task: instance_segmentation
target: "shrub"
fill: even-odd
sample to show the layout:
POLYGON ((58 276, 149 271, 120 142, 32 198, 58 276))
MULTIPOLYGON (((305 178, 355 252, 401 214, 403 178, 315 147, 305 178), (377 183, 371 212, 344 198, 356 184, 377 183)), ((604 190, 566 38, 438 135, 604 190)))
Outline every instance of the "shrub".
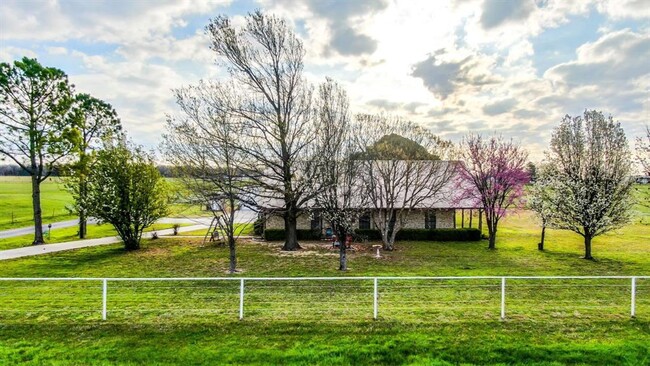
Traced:
MULTIPOLYGON (((285 230, 281 229, 265 229, 264 232, 264 239, 267 241, 278 241, 285 240, 286 236, 285 234, 285 230)), ((298 240, 321 240, 321 230, 297 230, 297 234, 298 240)))
POLYGON ((258 236, 262 236, 264 232, 264 220, 260 217, 259 216, 253 224, 253 230, 255 235, 258 236))
MULTIPOLYGON (((413 241, 479 241, 481 238, 481 233, 478 229, 472 228, 464 228, 460 229, 403 229, 398 232, 395 239, 399 241, 404 241, 408 240, 413 241)), ((381 240, 381 235, 378 229, 356 229, 356 236, 369 240, 381 240)))

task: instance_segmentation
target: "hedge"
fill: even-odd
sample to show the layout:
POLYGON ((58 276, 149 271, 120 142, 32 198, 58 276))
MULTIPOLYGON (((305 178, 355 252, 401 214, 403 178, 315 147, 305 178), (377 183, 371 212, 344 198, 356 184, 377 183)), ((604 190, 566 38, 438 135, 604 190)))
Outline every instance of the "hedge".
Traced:
MULTIPOLYGON (((413 241, 477 241, 481 240, 481 232, 475 228, 462 228, 458 229, 403 229, 398 232, 396 236, 396 241, 404 241, 408 240, 413 241)), ((381 240, 381 235, 379 230, 373 229, 356 229, 356 235, 365 239, 374 241, 381 240)))
MULTIPOLYGON (((398 232, 396 236, 396 241, 477 241, 481 240, 481 232, 475 228, 460 228, 458 229, 403 229, 398 232)), ((381 235, 378 229, 358 229, 354 232, 358 238, 362 238, 366 240, 376 241, 381 240, 381 235)), ((282 229, 266 229, 264 232, 264 238, 268 241, 278 241, 285 240, 285 231, 282 229)), ((320 230, 297 230, 298 240, 321 240, 321 235, 320 230)))
MULTIPOLYGON (((282 241, 286 238, 284 229, 265 229, 264 232, 264 239, 267 241, 282 241)), ((298 240, 321 240, 321 230, 302 230, 298 229, 297 234, 298 240)))

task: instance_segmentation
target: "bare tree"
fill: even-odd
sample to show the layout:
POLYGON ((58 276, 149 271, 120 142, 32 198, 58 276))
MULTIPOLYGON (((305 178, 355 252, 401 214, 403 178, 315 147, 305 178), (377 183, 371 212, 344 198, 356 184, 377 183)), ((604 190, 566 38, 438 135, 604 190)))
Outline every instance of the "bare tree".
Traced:
POLYGON ((319 151, 316 174, 314 180, 320 193, 314 198, 314 209, 318 210, 324 220, 330 224, 339 241, 339 270, 347 271, 347 252, 346 237, 354 232, 354 226, 364 202, 359 176, 360 175, 359 162, 353 159, 355 146, 351 136, 351 125, 350 116, 348 111, 349 103, 347 95, 341 87, 330 79, 319 87, 317 130, 317 138, 315 142, 319 151))
POLYGON ((360 164, 364 194, 372 211, 371 217, 374 224, 381 233, 384 250, 393 250, 396 236, 403 226, 406 215, 413 209, 432 207, 437 201, 443 198, 441 194, 454 174, 456 163, 439 160, 450 152, 451 144, 438 138, 429 131, 414 124, 399 118, 376 115, 357 115, 354 130, 355 141, 358 154, 354 157, 360 164))
POLYGON ((546 157, 549 173, 549 185, 554 192, 553 203, 552 223, 559 228, 569 230, 583 236, 585 248, 585 259, 593 259, 591 252, 593 238, 609 231, 619 228, 628 223, 631 217, 632 197, 631 158, 624 130, 611 116, 605 117, 602 112, 586 110, 582 116, 565 116, 552 134, 551 145, 546 157))
POLYGON ((461 154, 464 164, 460 165, 459 174, 459 185, 460 191, 459 198, 467 199, 482 207, 485 213, 488 228, 489 240, 488 249, 496 249, 496 237, 499 221, 506 215, 508 208, 519 207, 524 205, 520 199, 523 194, 523 187, 528 181, 528 175, 525 170, 526 168, 527 152, 511 140, 507 141, 501 137, 493 136, 485 141, 481 135, 469 135, 464 139, 461 149, 461 154))
POLYGON ((174 165, 178 176, 192 196, 210 208, 216 220, 218 229, 225 235, 229 250, 229 273, 237 272, 236 243, 240 233, 235 222, 235 215, 244 200, 244 192, 247 182, 240 167, 242 156, 241 149, 235 147, 235 143, 243 132, 243 125, 213 104, 218 101, 213 98, 219 87, 217 84, 202 82, 197 86, 175 90, 177 103, 183 113, 181 119, 168 118, 162 147, 168 161, 174 165))
POLYGON ((35 231, 33 244, 44 244, 42 225, 42 213, 40 197, 40 184, 48 178, 59 161, 68 155, 76 139, 76 131, 66 118, 72 102, 72 87, 69 85, 67 75, 59 69, 42 66, 36 59, 24 58, 20 61, 16 61, 12 64, 0 63, 0 154, 9 158, 30 175, 32 186, 32 200, 35 231))
POLYGON ((205 29, 211 40, 212 48, 226 67, 231 77, 231 82, 223 85, 214 91, 215 106, 243 124, 242 134, 237 140, 237 147, 246 155, 240 166, 258 186, 256 194, 266 201, 278 200, 283 203, 274 209, 283 216, 285 222, 286 240, 282 250, 295 250, 300 248, 297 239, 296 225, 298 216, 305 203, 314 197, 312 164, 316 157, 311 147, 316 136, 314 122, 312 118, 312 89, 303 77, 303 59, 305 51, 301 42, 284 20, 257 11, 246 16, 244 27, 236 28, 228 17, 222 15, 213 19, 205 29))

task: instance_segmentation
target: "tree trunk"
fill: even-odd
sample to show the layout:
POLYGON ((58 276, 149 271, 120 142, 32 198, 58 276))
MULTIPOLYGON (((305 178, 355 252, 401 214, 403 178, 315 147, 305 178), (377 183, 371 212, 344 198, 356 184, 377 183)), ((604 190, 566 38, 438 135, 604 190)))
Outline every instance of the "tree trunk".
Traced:
POLYGON ((84 212, 82 209, 79 213, 79 238, 83 240, 86 236, 87 230, 87 220, 84 212))
POLYGON ((544 246, 545 236, 546 225, 542 225, 541 238, 540 242, 538 245, 538 250, 542 251, 544 250, 544 246))
POLYGON ((229 240, 229 272, 231 273, 235 273, 236 271, 236 267, 237 263, 236 254, 235 240, 233 236, 234 235, 229 235, 228 242, 229 240))
POLYGON ((336 231, 338 232, 337 233, 340 245, 339 246, 339 251, 340 257, 339 255, 340 263, 339 270, 343 271, 347 271, 347 247, 346 243, 347 235, 345 231, 346 230, 340 229, 336 231))
POLYGON ((283 245, 282 250, 287 251, 293 251, 301 249, 297 237, 297 213, 295 207, 289 207, 289 208, 284 217, 285 221, 285 234, 286 234, 284 246, 283 245))
POLYGON ((461 228, 464 228, 465 221, 465 217, 464 212, 465 214, 465 209, 461 209, 461 228))
POLYGON ((479 209, 479 219, 478 228, 481 233, 482 236, 483 232, 482 234, 483 225, 483 214, 481 209, 479 209))
POLYGON ((488 249, 496 249, 496 232, 497 234, 496 226, 488 220, 489 242, 488 249))
POLYGON ((124 242, 126 252, 127 251, 131 251, 140 249, 140 242, 135 234, 128 233, 125 238, 122 238, 124 242))
POLYGON ((125 250, 130 251, 136 250, 140 249, 140 243, 134 238, 130 238, 124 241, 125 246, 125 250))
POLYGON ((585 248, 585 254, 584 259, 593 260, 593 258, 591 254, 591 243, 592 239, 591 235, 586 235, 584 236, 585 248))
POLYGON ((44 244, 43 232, 42 211, 40 197, 40 183, 37 176, 33 175, 31 176, 32 184, 32 193, 33 215, 34 222, 35 228, 35 233, 34 240, 32 244, 35 245, 44 244))
MULTIPOLYGON (((79 239, 85 239, 87 232, 87 218, 85 212, 85 208, 81 207, 78 213, 79 215, 79 239)), ((85 205, 86 199, 86 190, 85 183, 81 182, 79 186, 79 197, 81 202, 85 205)))

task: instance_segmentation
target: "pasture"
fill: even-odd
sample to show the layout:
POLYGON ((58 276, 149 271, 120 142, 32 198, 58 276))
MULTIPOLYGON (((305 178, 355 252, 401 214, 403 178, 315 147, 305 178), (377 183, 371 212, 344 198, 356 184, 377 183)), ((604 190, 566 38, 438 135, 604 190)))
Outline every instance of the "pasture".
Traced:
MULTIPOLYGON (((252 282, 247 284, 245 318, 237 320, 239 281, 110 282, 108 289, 108 320, 101 321, 101 281, 20 283, 0 281, 0 363, 115 364, 164 363, 349 364, 518 364, 647 364, 650 339, 650 280, 637 281, 637 318, 629 318, 630 292, 627 280, 508 281, 506 320, 499 321, 499 280, 435 281, 381 281, 379 292, 379 320, 372 320, 372 281, 302 282, 252 282)), ((291 254, 280 251, 281 243, 268 243, 240 240, 238 251, 240 273, 233 277, 332 276, 638 275, 650 275, 650 246, 644 239, 650 237, 650 225, 638 224, 594 240, 595 262, 581 259, 581 241, 575 234, 550 230, 546 252, 536 250, 538 232, 530 213, 522 212, 505 220, 495 251, 486 250, 486 242, 470 243, 403 242, 381 259, 376 259, 370 243, 356 244, 349 256, 350 270, 344 274, 337 271, 337 252, 324 242, 303 243, 304 249, 291 254)), ((144 242, 141 251, 125 253, 119 244, 67 252, 2 262, 0 277, 227 277, 227 248, 202 244, 202 239, 172 238, 144 242)))

